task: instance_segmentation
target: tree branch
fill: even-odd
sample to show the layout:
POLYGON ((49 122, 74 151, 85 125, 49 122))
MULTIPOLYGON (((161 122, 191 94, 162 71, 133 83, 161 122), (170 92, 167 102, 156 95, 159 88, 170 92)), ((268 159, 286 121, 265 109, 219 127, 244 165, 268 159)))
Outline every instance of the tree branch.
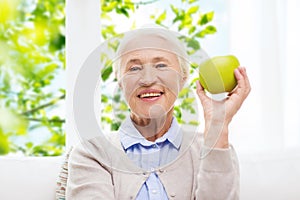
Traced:
POLYGON ((150 0, 148 1, 142 2, 144 1, 136 2, 125 2, 125 4, 141 5, 145 5, 154 3, 160 0, 150 0))
MULTIPOLYGON (((52 122, 65 123, 65 119, 47 119, 48 122, 52 122)), ((34 118, 26 118, 27 120, 32 121, 41 122, 45 120, 34 118)))
POLYGON ((20 114, 23 115, 28 115, 33 113, 39 110, 53 105, 58 101, 65 98, 65 94, 63 94, 63 95, 59 97, 54 99, 47 103, 39 106, 30 110, 26 111, 20 114))

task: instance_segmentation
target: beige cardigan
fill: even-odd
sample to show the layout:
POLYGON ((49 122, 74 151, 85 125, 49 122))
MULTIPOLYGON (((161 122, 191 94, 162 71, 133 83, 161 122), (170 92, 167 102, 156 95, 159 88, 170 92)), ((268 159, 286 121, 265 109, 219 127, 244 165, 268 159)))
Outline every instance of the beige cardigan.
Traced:
MULTIPOLYGON (((70 156, 69 165, 69 175, 66 194, 68 200, 88 200, 92 199, 103 200, 129 200, 135 198, 142 185, 146 180, 151 172, 137 167, 127 156, 123 150, 117 133, 101 136, 84 142, 73 150, 70 156)), ((211 150, 201 145, 200 135, 185 132, 184 134, 179 156, 172 162, 155 170, 163 185, 167 193, 170 200, 189 200, 193 199, 202 200, 230 200, 239 199, 239 173, 237 157, 233 148, 225 149, 215 149, 211 150)))

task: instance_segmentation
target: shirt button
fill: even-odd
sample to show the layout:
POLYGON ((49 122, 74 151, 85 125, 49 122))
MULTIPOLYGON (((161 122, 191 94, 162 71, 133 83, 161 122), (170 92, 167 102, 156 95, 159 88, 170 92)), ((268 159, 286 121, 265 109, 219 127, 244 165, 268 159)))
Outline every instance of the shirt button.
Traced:
POLYGON ((153 172, 155 171, 155 168, 152 168, 150 169, 152 173, 153 172))
POLYGON ((170 195, 171 197, 175 197, 177 195, 175 193, 171 193, 170 195))
POLYGON ((152 194, 157 194, 157 190, 153 189, 152 192, 152 194))
POLYGON ((157 145, 155 144, 152 145, 153 148, 157 148, 157 145))

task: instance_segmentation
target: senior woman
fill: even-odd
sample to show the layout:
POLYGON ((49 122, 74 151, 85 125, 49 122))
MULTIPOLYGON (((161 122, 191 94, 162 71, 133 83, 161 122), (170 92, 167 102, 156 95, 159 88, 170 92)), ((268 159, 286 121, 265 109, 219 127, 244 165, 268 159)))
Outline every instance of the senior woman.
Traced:
POLYGON ((176 35, 164 29, 140 29, 125 35, 119 46, 115 66, 115 71, 119 86, 130 109, 130 113, 128 117, 122 124, 118 132, 106 134, 83 142, 72 151, 69 162, 69 175, 67 189, 67 199, 103 199, 107 200, 118 199, 158 200, 175 199, 181 200, 198 199, 239 199, 239 174, 237 158, 233 148, 228 142, 228 125, 250 92, 250 86, 245 69, 240 67, 234 71, 238 83, 237 88, 225 99, 221 101, 215 101, 208 97, 198 81, 196 91, 203 108, 205 121, 204 138, 196 131, 185 130, 174 118, 174 105, 179 93, 188 79, 189 71, 186 52, 185 48, 176 35))

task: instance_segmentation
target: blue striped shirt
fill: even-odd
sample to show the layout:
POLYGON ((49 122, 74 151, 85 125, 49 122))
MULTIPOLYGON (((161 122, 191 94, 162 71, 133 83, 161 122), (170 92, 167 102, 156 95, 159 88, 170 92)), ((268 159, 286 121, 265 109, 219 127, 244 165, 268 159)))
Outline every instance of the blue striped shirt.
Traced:
POLYGON ((167 164, 173 161, 178 155, 182 140, 182 133, 178 124, 175 118, 173 118, 171 126, 167 132, 161 137, 157 139, 153 142, 146 140, 138 131, 134 126, 130 118, 129 118, 120 126, 120 137, 121 143, 128 157, 138 166, 143 169, 152 171, 152 172, 141 188, 137 195, 136 200, 167 200, 168 198, 165 189, 155 171, 157 167, 167 164))

